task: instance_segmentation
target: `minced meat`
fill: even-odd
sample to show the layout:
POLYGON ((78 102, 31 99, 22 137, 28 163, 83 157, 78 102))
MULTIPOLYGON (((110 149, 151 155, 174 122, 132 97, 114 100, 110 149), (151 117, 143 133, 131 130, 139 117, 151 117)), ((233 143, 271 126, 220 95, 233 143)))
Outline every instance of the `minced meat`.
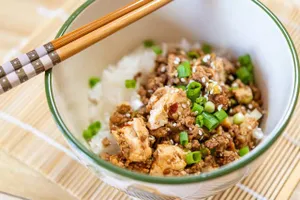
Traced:
MULTIPOLYGON (((259 113, 263 111, 260 91, 253 83, 253 74, 247 81, 239 79, 239 69, 248 59, 240 63, 220 57, 213 53, 205 53, 200 49, 195 49, 191 52, 186 52, 181 48, 169 49, 166 55, 157 55, 154 69, 143 83, 139 84, 137 91, 144 106, 134 111, 128 103, 120 104, 110 118, 110 129, 120 148, 120 153, 112 155, 105 153, 101 154, 102 158, 120 167, 139 172, 156 176, 181 176, 189 174, 197 174, 213 170, 239 159, 239 149, 247 146, 251 151, 257 144, 257 140, 251 135, 259 125, 259 119, 251 116, 251 112, 256 109, 259 113), (197 153, 202 158, 191 163, 187 156, 192 153, 197 153), (199 89, 191 88, 196 91, 191 91, 190 84, 197 81, 199 89), (206 101, 211 101, 214 107, 208 110, 206 101), (244 116, 244 119, 236 119, 237 114, 244 116), (187 140, 184 144, 181 134, 185 135, 187 140), (212 128, 206 123, 217 123, 212 128), (183 69, 185 72, 184 77, 180 77, 183 69), (203 118, 210 115, 209 119, 203 118), (196 92, 198 96, 193 96, 196 92)), ((104 146, 110 145, 110 141, 106 137, 103 141, 104 146)), ((139 80, 141 73, 137 73, 133 79, 139 80)), ((248 73, 252 73, 251 68, 248 73)))

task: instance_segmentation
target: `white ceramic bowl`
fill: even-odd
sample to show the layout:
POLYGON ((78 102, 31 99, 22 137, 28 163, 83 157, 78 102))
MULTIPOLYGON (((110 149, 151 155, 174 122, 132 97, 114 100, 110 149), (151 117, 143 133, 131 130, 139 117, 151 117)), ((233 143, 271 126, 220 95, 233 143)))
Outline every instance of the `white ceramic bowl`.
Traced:
MULTIPOLYGON (((81 160, 105 182, 131 195, 146 199, 172 199, 176 197, 184 199, 196 199, 209 196, 233 186, 258 167, 268 154, 268 150, 280 135, 287 124, 295 105, 298 92, 298 58, 293 44, 287 32, 277 18, 263 5, 259 1, 213 0, 176 0, 169 5, 133 24, 68 60, 46 73, 46 90, 50 108, 58 125, 64 134, 68 142, 81 160), (212 172, 200 174, 196 176, 176 177, 153 177, 132 172, 115 166, 102 160, 90 151, 82 142, 81 134, 83 129, 88 126, 88 104, 87 97, 88 91, 87 82, 90 76, 99 75, 106 66, 117 61, 123 56, 142 43, 144 39, 150 38, 160 42, 178 42, 183 36, 191 41, 205 41, 215 46, 230 49, 237 56, 246 53, 250 53, 256 66, 255 71, 257 82, 262 91, 265 108, 268 112, 264 119, 263 129, 267 137, 251 152, 239 160, 212 172)), ((130 2, 131 0, 114 1, 110 0, 101 0, 97 1, 87 1, 72 15, 59 32, 58 36, 63 35, 66 31, 70 31, 130 2)))

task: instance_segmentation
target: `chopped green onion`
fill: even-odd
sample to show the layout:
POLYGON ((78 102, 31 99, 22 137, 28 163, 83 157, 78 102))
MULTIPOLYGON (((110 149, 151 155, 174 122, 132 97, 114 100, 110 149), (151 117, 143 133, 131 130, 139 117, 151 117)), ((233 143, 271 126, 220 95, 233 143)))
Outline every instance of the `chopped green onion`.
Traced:
POLYGON ((237 103, 238 102, 234 99, 230 99, 231 105, 236 105, 237 103))
POLYGON ((191 152, 186 155, 186 162, 188 165, 197 163, 201 161, 201 152, 199 151, 193 151, 195 152, 191 152))
POLYGON ((209 155, 209 149, 205 147, 205 148, 200 149, 201 155, 204 156, 204 157, 209 155))
POLYGON ((180 140, 180 144, 184 146, 187 144, 188 144, 188 136, 187 132, 183 131, 185 132, 181 132, 179 136, 180 140))
POLYGON ((83 131, 83 136, 86 141, 87 141, 91 140, 93 136, 94 136, 92 131, 88 129, 83 131))
POLYGON ((101 123, 98 121, 96 121, 89 125, 87 129, 83 131, 83 135, 84 139, 88 141, 92 139, 92 137, 96 135, 99 131, 101 128, 101 123))
POLYGON ((238 60, 242 67, 243 66, 253 63, 251 61, 251 58, 249 54, 245 54, 247 55, 240 56, 238 59, 238 60))
POLYGON ((196 112, 197 114, 198 115, 202 113, 204 108, 202 108, 204 107, 196 103, 193 103, 192 112, 196 112))
POLYGON ((209 113, 213 113, 215 110, 215 104, 213 102, 209 101, 207 102, 206 102, 204 106, 204 110, 209 113))
POLYGON ((245 117, 242 113, 238 113, 234 115, 233 119, 233 123, 238 125, 244 122, 245 118, 245 117))
POLYGON ((89 80, 89 84, 90 88, 96 87, 95 86, 96 84, 100 82, 100 78, 98 77, 91 77, 89 80))
POLYGON ((198 115, 196 118, 196 124, 197 124, 201 127, 203 127, 204 123, 204 117, 202 115, 198 115))
POLYGON ((249 71, 246 67, 240 67, 236 72, 237 77, 245 84, 247 84, 253 81, 253 74, 250 72, 249 71))
POLYGON ((186 62, 181 63, 177 68, 178 77, 180 78, 184 78, 188 77, 192 74, 191 71, 191 67, 189 61, 184 61, 186 62))
POLYGON ((197 98, 195 102, 201 105, 204 105, 207 101, 208 100, 204 97, 201 97, 197 98))
POLYGON ((198 97, 200 96, 202 85, 199 83, 194 81, 194 82, 189 83, 189 85, 187 87, 187 92, 186 90, 187 96, 188 98, 194 102, 195 102, 198 97))
POLYGON ((163 51, 162 50, 159 46, 153 46, 151 47, 154 52, 158 55, 161 55, 163 51))
POLYGON ((253 64, 249 63, 251 64, 246 65, 247 70, 252 73, 254 68, 253 64))
POLYGON ((146 48, 150 48, 155 45, 155 42, 152 40, 145 40, 144 43, 144 47, 146 48))
POLYGON ((206 44, 205 43, 202 47, 202 51, 206 54, 208 54, 212 52, 212 47, 210 45, 206 44))
POLYGON ((200 57, 200 55, 195 51, 189 51, 187 54, 187 56, 191 59, 196 59, 200 57))
POLYGON ((249 153, 250 151, 248 146, 246 146, 242 148, 239 150, 239 155, 242 157, 249 153))
POLYGON ((176 88, 179 88, 185 91, 186 90, 186 86, 182 85, 177 85, 176 88))
POLYGON ((219 124, 219 122, 217 118, 216 118, 211 114, 205 112, 204 111, 202 115, 203 117, 204 126, 210 130, 210 131, 216 128, 219 124))
POLYGON ((251 83, 254 83, 254 76, 252 72, 249 78, 249 82, 251 83))
POLYGON ((101 128, 101 122, 100 121, 97 121, 93 122, 93 123, 89 125, 88 129, 93 131, 94 132, 98 132, 101 128))
POLYGON ((135 88, 136 86, 136 81, 134 80, 125 80, 125 87, 128 88, 135 88))
POLYGON ((227 118, 228 116, 226 112, 222 109, 221 110, 214 113, 214 116, 218 119, 220 123, 224 121, 223 120, 227 118))

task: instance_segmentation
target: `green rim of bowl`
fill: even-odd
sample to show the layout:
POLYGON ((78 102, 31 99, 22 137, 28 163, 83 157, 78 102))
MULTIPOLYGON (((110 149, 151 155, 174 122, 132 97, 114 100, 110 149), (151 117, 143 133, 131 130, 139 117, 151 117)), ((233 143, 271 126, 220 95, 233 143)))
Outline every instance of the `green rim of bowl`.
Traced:
MULTIPOLYGON (((64 123, 56 106, 52 88, 52 70, 48 70, 45 75, 45 87, 48 104, 55 121, 68 141, 70 145, 79 151, 84 153, 89 159, 107 170, 122 176, 145 182, 163 184, 182 184, 206 181, 207 180, 223 176, 242 168, 253 161, 265 152, 278 138, 286 127, 290 119, 296 105, 299 91, 299 61, 293 41, 281 22, 267 7, 257 0, 251 0, 258 6, 271 18, 281 31, 284 36, 292 54, 293 58, 295 78, 293 94, 285 115, 280 122, 261 145, 258 145, 254 152, 249 153, 249 155, 242 158, 240 160, 220 168, 214 171, 193 176, 173 177, 155 177, 134 172, 112 165, 112 164, 101 159, 98 156, 91 152, 73 136, 64 123)), ((74 12, 61 28, 56 37, 62 36, 68 28, 81 12, 84 10, 96 0, 88 0, 74 12)))

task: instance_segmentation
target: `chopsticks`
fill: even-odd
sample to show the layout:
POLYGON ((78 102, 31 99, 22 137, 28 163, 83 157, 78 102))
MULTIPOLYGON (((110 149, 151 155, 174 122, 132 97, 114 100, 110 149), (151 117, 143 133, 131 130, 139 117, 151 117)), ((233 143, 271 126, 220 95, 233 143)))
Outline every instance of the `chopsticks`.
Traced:
POLYGON ((77 29, 65 35, 50 42, 31 51, 25 54, 21 55, 17 58, 13 60, 3 64, 2 67, 0 65, 0 78, 4 77, 5 75, 10 73, 36 60, 41 57, 42 57, 51 52, 56 50, 85 35, 101 27, 138 8, 152 1, 153 0, 140 0, 131 3, 107 15, 77 29))
POLYGON ((131 3, 126 6, 115 11, 84 26, 46 44, 18 57, 9 62, 3 64, 0 68, 0 94, 1 94, 17 86, 31 78, 67 59, 103 39, 123 28, 149 14, 171 2, 173 0, 139 0, 131 3))

